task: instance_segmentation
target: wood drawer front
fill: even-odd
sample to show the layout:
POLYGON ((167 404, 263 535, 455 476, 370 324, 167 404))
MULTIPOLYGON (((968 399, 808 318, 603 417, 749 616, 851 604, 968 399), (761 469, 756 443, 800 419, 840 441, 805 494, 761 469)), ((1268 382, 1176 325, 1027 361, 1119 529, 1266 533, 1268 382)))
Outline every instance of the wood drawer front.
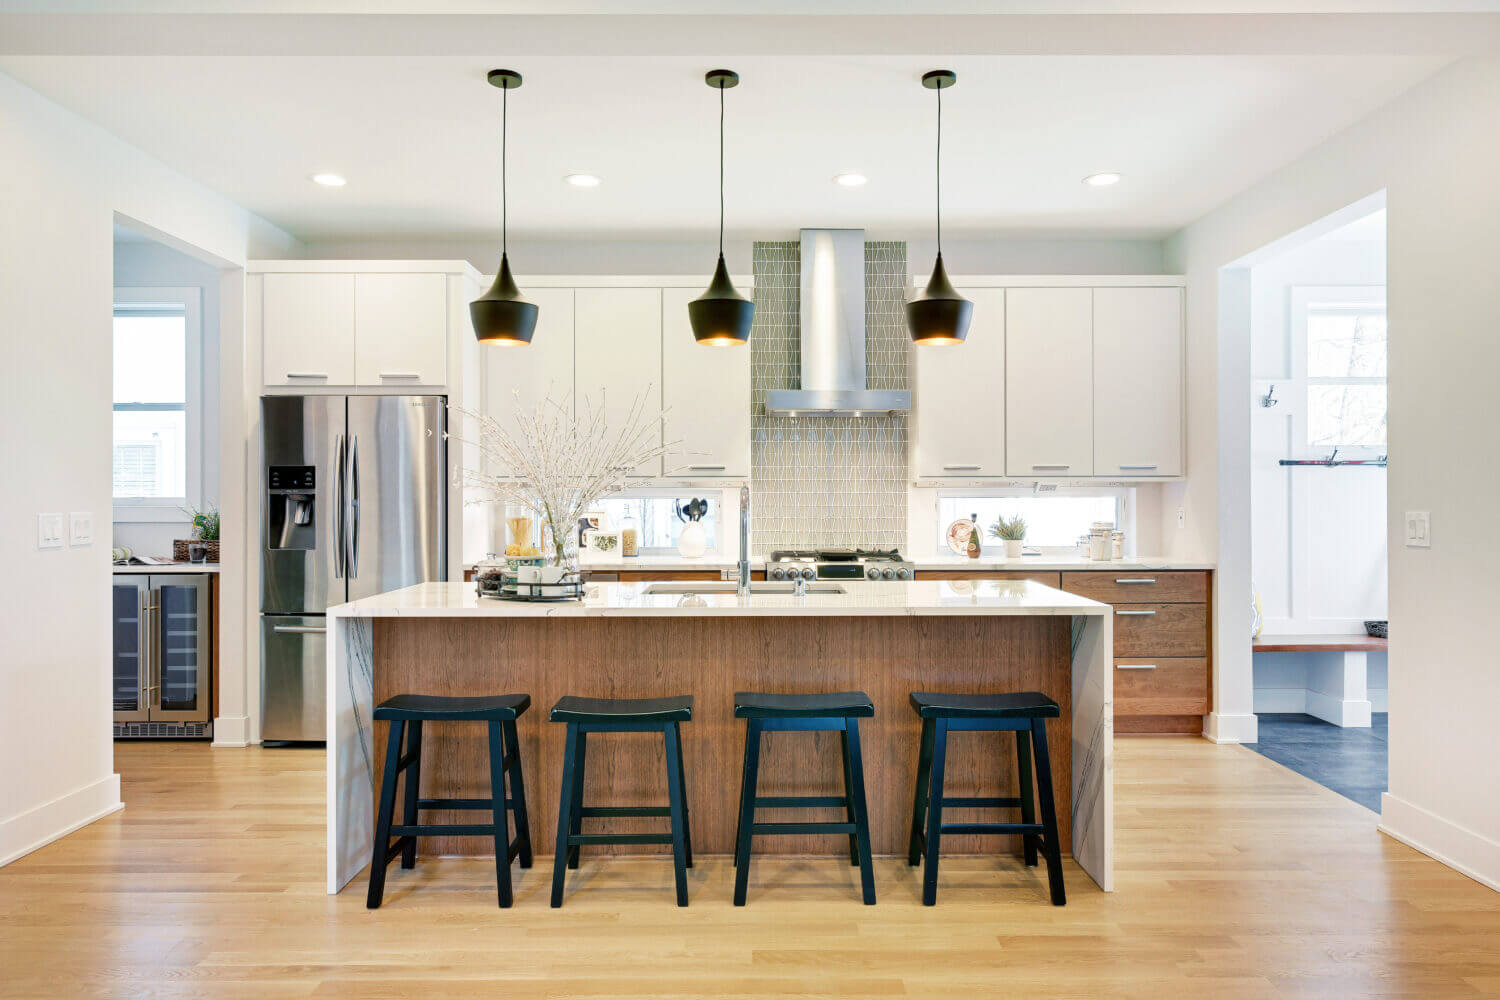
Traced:
POLYGON ((1117 657, 1114 681, 1114 705, 1116 715, 1181 715, 1204 714, 1210 710, 1208 660, 1204 657, 1136 657, 1117 657))
POLYGON ((1117 657, 1203 657, 1208 655, 1207 604, 1116 604, 1114 620, 1114 651, 1117 657))
POLYGON ((1112 572, 1072 571, 1062 573, 1062 589, 1095 600, 1108 603, 1205 603, 1208 599, 1208 573, 1200 571, 1149 572, 1121 570, 1112 572))
POLYGON ((955 570, 917 570, 913 579, 926 581, 955 580, 1031 580, 1061 590, 1060 572, 1037 571, 955 570))

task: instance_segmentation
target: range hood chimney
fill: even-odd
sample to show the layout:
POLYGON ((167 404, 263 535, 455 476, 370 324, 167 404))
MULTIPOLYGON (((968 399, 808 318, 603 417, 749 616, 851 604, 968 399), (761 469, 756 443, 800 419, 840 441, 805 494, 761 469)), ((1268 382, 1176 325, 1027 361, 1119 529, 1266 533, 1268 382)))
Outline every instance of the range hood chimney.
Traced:
POLYGON ((767 413, 785 415, 871 415, 908 411, 911 395, 906 391, 868 389, 866 385, 864 231, 856 229, 801 229, 800 302, 800 389, 768 391, 764 405, 767 413))

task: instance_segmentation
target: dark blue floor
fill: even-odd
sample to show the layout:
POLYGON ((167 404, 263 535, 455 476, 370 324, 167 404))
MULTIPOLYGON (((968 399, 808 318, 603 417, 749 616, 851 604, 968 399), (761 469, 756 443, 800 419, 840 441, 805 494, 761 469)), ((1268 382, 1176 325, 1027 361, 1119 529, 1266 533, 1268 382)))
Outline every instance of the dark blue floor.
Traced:
POLYGON ((1258 716, 1258 743, 1246 745, 1267 757, 1375 811, 1380 812, 1380 796, 1387 788, 1388 713, 1372 713, 1371 728, 1342 728, 1305 714, 1264 713, 1258 716))

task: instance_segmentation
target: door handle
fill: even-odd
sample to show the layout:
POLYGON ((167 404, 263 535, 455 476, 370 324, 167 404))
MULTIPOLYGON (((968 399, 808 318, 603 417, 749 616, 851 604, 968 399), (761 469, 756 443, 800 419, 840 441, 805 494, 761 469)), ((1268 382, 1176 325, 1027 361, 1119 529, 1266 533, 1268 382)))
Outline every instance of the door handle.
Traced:
POLYGON ((1145 663, 1141 664, 1116 664, 1116 668, 1122 670, 1153 670, 1157 668, 1157 665, 1153 663, 1145 663))
POLYGON ((356 578, 358 574, 360 525, 359 492, 358 435, 350 435, 350 444, 348 499, 348 505, 350 522, 349 537, 349 547, 347 559, 347 574, 350 579, 356 578))
POLYGON ((977 464, 946 464, 942 466, 944 471, 977 471, 981 469, 981 466, 977 464))
POLYGON ((422 377, 419 373, 411 372, 380 372, 378 377, 384 380, 396 380, 411 381, 418 380, 422 377))
POLYGON ((1115 614, 1118 616, 1153 616, 1157 613, 1156 610, 1116 610, 1115 614))
POLYGON ((1126 471, 1136 470, 1143 471, 1155 470, 1159 466, 1155 464, 1123 464, 1118 466, 1119 470, 1126 471))
POLYGON ((335 470, 333 480, 333 497, 332 512, 333 522, 330 527, 332 540, 334 578, 339 579, 345 578, 346 572, 344 562, 346 551, 344 535, 344 486, 346 458, 346 436, 340 433, 335 440, 335 470))
POLYGON ((148 689, 151 707, 160 708, 161 667, 161 625, 159 597, 160 591, 154 588, 150 591, 152 603, 148 606, 149 633, 151 637, 151 646, 148 664, 148 689))
POLYGON ((1070 469, 1070 465, 1048 464, 1034 464, 1031 468, 1035 471, 1065 471, 1070 469))
POLYGON ((141 591, 141 597, 139 619, 139 633, 138 654, 140 658, 138 669, 140 675, 141 703, 138 707, 143 710, 149 710, 151 703, 152 680, 153 676, 152 660, 154 641, 151 607, 151 590, 147 588, 141 591))
POLYGON ((327 373, 315 372, 287 372, 285 377, 289 379, 317 379, 326 380, 330 377, 327 373))
POLYGON ((725 471, 726 465, 720 464, 715 465, 691 465, 687 467, 691 471, 725 471))
POLYGON ((273 631, 279 633, 306 634, 325 634, 327 630, 326 626, 321 627, 313 626, 281 625, 273 625, 273 631))

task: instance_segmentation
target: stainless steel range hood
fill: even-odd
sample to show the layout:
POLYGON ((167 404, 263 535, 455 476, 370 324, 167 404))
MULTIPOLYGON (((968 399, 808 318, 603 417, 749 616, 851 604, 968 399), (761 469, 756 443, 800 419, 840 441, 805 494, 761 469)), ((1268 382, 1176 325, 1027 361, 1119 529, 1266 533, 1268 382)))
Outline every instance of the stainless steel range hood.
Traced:
POLYGON ((910 410, 910 392, 866 388, 864 230, 802 229, 801 233, 800 306, 800 389, 768 391, 765 402, 766 413, 788 415, 873 415, 910 410))

